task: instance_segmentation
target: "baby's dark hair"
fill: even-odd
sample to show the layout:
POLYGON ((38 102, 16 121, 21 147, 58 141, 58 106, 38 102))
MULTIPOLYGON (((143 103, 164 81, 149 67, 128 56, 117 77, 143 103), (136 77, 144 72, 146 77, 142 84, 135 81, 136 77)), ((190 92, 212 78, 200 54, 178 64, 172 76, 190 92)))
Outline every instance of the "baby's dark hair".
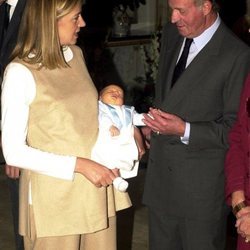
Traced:
POLYGON ((108 87, 112 85, 119 86, 117 87, 121 88, 124 93, 125 93, 125 90, 123 85, 115 83, 105 83, 107 84, 103 85, 99 92, 99 96, 102 95, 103 91, 108 87))

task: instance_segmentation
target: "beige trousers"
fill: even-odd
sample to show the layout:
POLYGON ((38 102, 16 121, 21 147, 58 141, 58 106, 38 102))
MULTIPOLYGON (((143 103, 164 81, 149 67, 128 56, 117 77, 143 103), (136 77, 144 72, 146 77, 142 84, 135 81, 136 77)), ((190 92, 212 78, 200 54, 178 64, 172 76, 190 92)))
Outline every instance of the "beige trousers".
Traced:
POLYGON ((73 235, 53 237, 44 237, 36 238, 36 231, 33 212, 31 208, 30 218, 31 227, 30 230, 31 233, 30 237, 24 235, 24 246, 25 250, 85 250, 116 250, 116 216, 109 218, 109 227, 98 232, 80 235, 73 235))

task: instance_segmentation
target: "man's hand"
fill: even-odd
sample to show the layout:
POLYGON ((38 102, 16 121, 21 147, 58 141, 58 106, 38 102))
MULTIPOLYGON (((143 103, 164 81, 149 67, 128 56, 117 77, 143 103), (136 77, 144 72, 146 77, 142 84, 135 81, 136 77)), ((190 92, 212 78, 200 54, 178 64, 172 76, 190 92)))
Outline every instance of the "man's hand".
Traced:
POLYGON ((5 167, 5 172, 8 177, 14 179, 18 179, 20 175, 20 169, 18 167, 10 166, 6 164, 5 167))
POLYGON ((175 115, 161 111, 162 110, 150 108, 148 115, 144 115, 144 123, 149 127, 155 132, 160 134, 171 135, 184 136, 186 123, 182 119, 175 115))

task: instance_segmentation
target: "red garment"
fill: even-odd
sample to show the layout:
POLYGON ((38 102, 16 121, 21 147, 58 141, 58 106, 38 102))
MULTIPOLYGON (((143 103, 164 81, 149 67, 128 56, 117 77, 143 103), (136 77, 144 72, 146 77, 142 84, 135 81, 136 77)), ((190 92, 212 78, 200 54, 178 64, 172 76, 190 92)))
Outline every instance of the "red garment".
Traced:
POLYGON ((245 243, 245 239, 239 235, 238 234, 237 245, 237 250, 250 250, 250 245, 249 243, 245 243))
MULTIPOLYGON (((229 141, 230 147, 226 156, 225 169, 226 182, 225 189, 227 203, 231 206, 231 194, 236 191, 243 189, 247 203, 250 204, 250 73, 246 80, 241 96, 241 100, 238 115, 236 122, 231 130, 229 134, 229 141)), ((239 234, 238 239, 237 250, 250 250, 250 244, 245 242, 239 234)))

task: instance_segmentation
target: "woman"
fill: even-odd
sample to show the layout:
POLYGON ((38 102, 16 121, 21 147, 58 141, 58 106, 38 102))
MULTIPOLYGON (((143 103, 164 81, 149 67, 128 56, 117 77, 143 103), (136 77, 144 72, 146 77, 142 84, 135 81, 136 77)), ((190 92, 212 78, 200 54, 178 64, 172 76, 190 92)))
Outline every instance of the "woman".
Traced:
POLYGON ((227 154, 225 166, 226 182, 226 196, 228 204, 232 206, 233 212, 237 219, 236 226, 239 234, 238 237, 237 250, 245 250, 250 249, 250 197, 250 156, 249 152, 250 148, 250 73, 246 80, 244 88, 242 92, 240 107, 237 120, 235 124, 230 132, 229 137, 230 148, 227 154))
POLYGON ((28 0, 20 28, 18 42, 13 55, 14 60, 9 64, 6 70, 2 88, 2 143, 4 156, 7 164, 23 168, 20 180, 20 234, 24 236, 25 249, 63 249, 67 250, 84 249, 116 249, 116 234, 115 211, 131 206, 127 193, 116 192, 110 184, 118 175, 117 169, 111 170, 95 162, 90 160, 91 151, 97 137, 98 127, 98 98, 96 90, 87 71, 80 48, 75 46, 80 28, 86 26, 81 14, 82 0, 28 0))

